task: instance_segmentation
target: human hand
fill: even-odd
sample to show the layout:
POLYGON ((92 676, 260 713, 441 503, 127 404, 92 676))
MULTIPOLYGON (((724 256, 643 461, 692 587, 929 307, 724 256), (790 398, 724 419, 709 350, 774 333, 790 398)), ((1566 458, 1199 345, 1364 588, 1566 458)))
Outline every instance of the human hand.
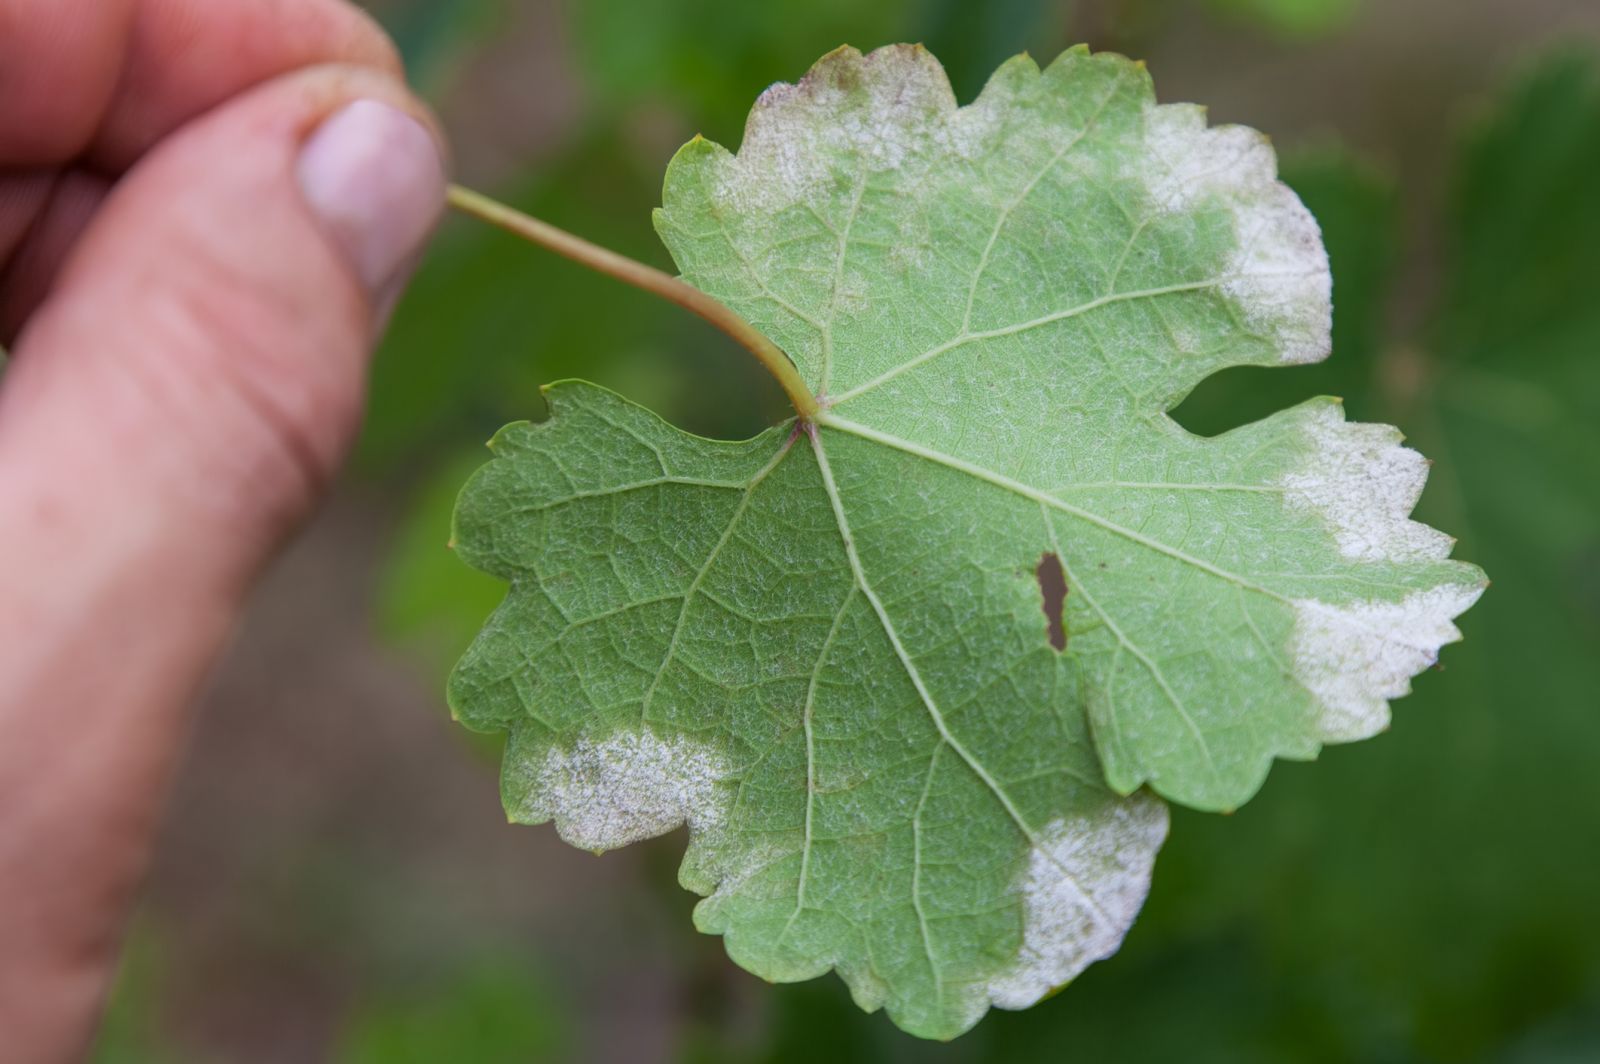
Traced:
POLYGON ((367 18, 340 0, 0 0, 0 331, 14 356, 0 380, 0 1034, 6 1061, 60 1061, 83 1052, 112 966, 125 910, 144 867, 192 697, 222 645, 259 569, 323 491, 358 423, 368 352, 444 201, 440 148, 425 111, 407 94, 392 46, 367 18))

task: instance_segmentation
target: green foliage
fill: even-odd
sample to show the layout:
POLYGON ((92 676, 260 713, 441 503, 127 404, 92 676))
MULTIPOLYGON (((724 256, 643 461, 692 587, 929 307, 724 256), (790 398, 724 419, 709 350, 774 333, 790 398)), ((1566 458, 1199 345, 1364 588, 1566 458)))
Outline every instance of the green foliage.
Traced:
POLYGON ((470 1061, 474 1064, 519 1064, 564 1059, 569 1034, 559 1015, 548 1005, 550 994, 543 981, 522 968, 507 964, 484 964, 451 981, 443 993, 424 997, 399 995, 370 1002, 360 1009, 347 1028, 335 1059, 338 1064, 437 1064, 444 1061, 470 1061))
POLYGON ((1182 431, 1163 413, 1217 369, 1313 362, 1328 353, 1328 270, 1314 223, 1276 178, 1271 150, 1247 129, 1207 130, 1198 108, 1157 105, 1142 66, 1076 49, 1042 72, 1025 57, 1005 64, 972 107, 958 110, 942 69, 920 48, 832 53, 798 86, 771 89, 755 107, 738 157, 697 138, 673 160, 657 225, 687 279, 727 303, 783 346, 826 407, 810 425, 782 424, 742 444, 695 438, 591 384, 551 388, 549 422, 508 426, 462 497, 455 524, 462 558, 512 586, 451 681, 451 705, 469 727, 510 730, 503 794, 513 820, 555 823, 567 840, 600 851, 690 823, 683 884, 703 895, 697 926, 724 935, 733 959, 769 979, 792 982, 836 967, 861 1003, 920 1035, 949 1038, 972 1025, 991 1004, 1024 1008, 1116 948, 1142 901, 1167 814, 1141 787, 1203 809, 1230 809, 1250 798, 1274 757, 1303 758, 1387 726, 1387 705, 1456 633, 1449 621, 1477 597, 1482 573, 1448 558, 1449 539, 1408 519, 1426 468, 1390 428, 1346 423, 1336 401, 1318 400, 1208 441, 1182 431), (1065 571, 1065 647, 1052 647, 1034 568, 1050 553, 1065 571))
POLYGON ((844 42, 866 49, 905 37, 924 41, 942 60, 961 99, 971 98, 998 63, 1025 48, 1052 53, 1060 47, 1063 24, 1072 5, 1048 0, 995 0, 977 4, 964 0, 769 0, 765 3, 729 3, 725 0, 692 0, 664 3, 653 0, 602 0, 577 7, 574 31, 583 70, 604 101, 612 105, 671 104, 707 135, 733 135, 750 99, 777 78, 797 77, 818 55, 844 42))
POLYGON ((1361 7, 1363 0, 1211 0, 1212 5, 1220 11, 1256 22, 1272 30, 1290 37, 1311 37, 1337 29, 1351 20, 1361 7))
POLYGON ((162 1024, 167 982, 167 966, 160 937, 149 923, 142 920, 134 924, 127 935, 110 1001, 97 1033, 90 1059, 94 1064, 176 1064, 187 1057, 168 1044, 162 1024))
POLYGON ((610 0, 576 7, 575 37, 586 74, 604 95, 636 101, 662 98, 715 125, 736 119, 735 101, 746 100, 772 81, 775 73, 795 75, 819 54, 847 39, 880 43, 904 23, 911 0, 863 4, 856 0, 792 0, 732 5, 714 0, 661 3, 656 0, 610 0))
POLYGON ((476 453, 446 464, 423 482, 386 556, 378 606, 379 625, 384 636, 421 654, 425 665, 443 675, 468 647, 484 617, 504 597, 504 583, 484 573, 464 568, 446 547, 452 514, 463 478, 481 463, 476 453))

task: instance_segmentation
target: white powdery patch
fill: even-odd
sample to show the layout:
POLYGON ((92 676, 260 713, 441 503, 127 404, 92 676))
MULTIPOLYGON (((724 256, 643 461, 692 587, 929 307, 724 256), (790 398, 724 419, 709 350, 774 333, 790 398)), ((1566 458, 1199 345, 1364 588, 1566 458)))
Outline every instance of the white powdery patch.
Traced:
POLYGON ((1031 855, 1019 887, 1024 903, 1024 941, 1012 967, 988 983, 987 992, 994 1004, 1009 1009, 1027 1008, 1093 963, 1116 952, 1148 894, 1155 856, 1167 835, 1168 823, 1166 804, 1151 795, 1138 794, 1093 815, 1064 818, 1049 824, 1031 855))
POLYGON ((722 159, 714 190, 718 201, 739 211, 773 212, 805 202, 820 202, 837 194, 836 173, 857 174, 888 171, 915 174, 942 156, 974 157, 998 127, 999 115, 993 106, 958 108, 944 69, 928 52, 915 46, 893 45, 865 55, 845 48, 823 59, 799 84, 776 83, 762 94, 751 114, 739 152, 722 159))
POLYGON ((1275 155, 1265 135, 1242 126, 1207 127, 1204 109, 1195 105, 1152 106, 1146 113, 1145 156, 1136 160, 1153 201, 1167 211, 1186 211, 1218 200, 1232 210, 1237 246, 1226 269, 1223 291, 1238 305, 1246 321, 1271 337, 1285 363, 1310 363, 1326 357, 1331 347, 1331 273, 1317 223, 1295 194, 1277 179, 1275 155))
POLYGON ((716 783, 728 774, 721 756, 711 746, 680 736, 662 740, 646 727, 639 731, 621 731, 599 740, 581 736, 570 749, 552 748, 545 758, 527 811, 532 822, 554 820, 559 836, 575 846, 596 851, 612 849, 671 831, 687 821, 695 831, 717 826, 726 811, 716 783))
POLYGON ((1295 679, 1313 694, 1320 706, 1319 735, 1326 742, 1343 742, 1369 738, 1389 725, 1388 700, 1410 693, 1410 678, 1436 662, 1440 647, 1462 638, 1452 620, 1472 605, 1482 592, 1482 586, 1448 585, 1410 593, 1399 602, 1372 601, 1336 606, 1309 599, 1294 602, 1296 620, 1289 647, 1295 679))
POLYGON ((1339 407, 1330 404, 1309 409, 1302 424, 1312 448, 1306 465, 1278 480, 1289 508, 1316 513, 1330 527, 1341 555, 1354 560, 1395 562, 1438 560, 1448 557, 1454 543, 1450 536, 1409 518, 1425 486, 1429 463, 1420 453, 1401 445, 1401 434, 1391 426, 1346 422, 1339 407))

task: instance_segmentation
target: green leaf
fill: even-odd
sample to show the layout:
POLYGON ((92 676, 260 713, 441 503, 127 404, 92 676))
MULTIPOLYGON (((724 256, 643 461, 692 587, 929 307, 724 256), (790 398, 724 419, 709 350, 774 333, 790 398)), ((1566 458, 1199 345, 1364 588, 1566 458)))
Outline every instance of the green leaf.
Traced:
MULTIPOLYGON (((1148 781, 1163 795, 1198 807, 1230 809, 1254 793, 1273 755, 1311 756, 1322 741, 1366 737, 1387 722, 1385 704, 1454 632, 1447 622, 1477 595, 1480 573, 1446 559, 1448 538, 1408 521, 1426 466, 1388 428, 1346 425, 1336 403, 1322 399, 1208 442, 1183 433, 1164 414, 1203 378, 1228 365, 1302 363, 1328 353, 1328 272, 1314 221, 1276 176, 1265 139, 1239 127, 1207 131, 1196 107, 1157 107, 1143 68, 1116 57, 1070 52, 1043 74, 1025 57, 1003 66, 975 105, 957 111, 936 62, 911 48, 831 56, 798 88, 773 89, 758 104, 738 157, 697 139, 672 163, 658 226, 689 281, 724 300, 778 341, 830 407, 818 421, 816 452, 881 485, 921 481, 975 515, 1016 528, 1029 546, 1008 545, 1011 567, 1057 552, 1067 572, 1069 623, 1108 780, 1125 794, 1148 781), (1172 622, 1174 615, 1221 622, 1202 631, 1172 622)), ((927 505, 912 496, 906 523, 927 505)))
POLYGON ((1314 221, 1276 177, 1271 149, 1248 129, 1208 129, 1197 107, 1157 106, 1142 65, 1075 49, 1042 72, 1026 57, 1005 63, 973 106, 958 109, 939 65, 917 47, 830 54, 797 86, 776 86, 758 101, 737 156, 697 138, 672 162, 657 226, 687 279, 731 306, 783 346, 826 407, 812 424, 785 423, 740 444, 696 439, 598 387, 574 382, 549 389, 550 421, 507 427, 463 495, 455 520, 461 557, 512 586, 451 680, 451 704, 469 727, 510 730, 503 785, 508 813, 598 851, 689 824, 683 884, 704 896, 695 919, 752 972, 786 982, 837 968, 858 1000, 921 1036, 953 1037, 994 1004, 1024 1008, 1116 948, 1142 902, 1167 818, 1155 793, 1206 809, 1232 809, 1256 791, 1274 757, 1312 758, 1322 744, 1371 736, 1483 587, 1478 569, 1449 559, 1450 539, 1408 519, 1427 469, 1392 428, 1346 423, 1336 400, 1316 400, 1211 440, 1190 435, 1165 414, 1200 380, 1225 366, 1303 364, 1328 353, 1328 269, 1314 221), (1053 554, 1067 585, 1061 627, 1053 634, 1039 575, 1053 554))

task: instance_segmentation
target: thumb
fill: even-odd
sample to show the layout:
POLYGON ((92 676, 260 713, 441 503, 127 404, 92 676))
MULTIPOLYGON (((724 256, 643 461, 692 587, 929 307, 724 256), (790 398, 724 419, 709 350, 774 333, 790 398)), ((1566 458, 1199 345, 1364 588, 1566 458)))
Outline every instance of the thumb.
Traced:
POLYGON ((114 466, 118 485, 181 519, 224 524, 262 548, 298 517, 332 473, 358 420, 369 348, 387 311, 443 206, 444 182, 439 150, 421 109, 398 85, 378 74, 353 68, 321 68, 277 80, 224 106, 166 140, 117 186, 75 248, 50 295, 19 339, 0 404, 0 457, 25 446, 33 462, 85 464, 79 488, 112 489, 98 477, 114 466))
POLYGON ((0 622, 0 790, 6 804, 0 847, 0 1028, 47 1060, 81 1034, 100 991, 129 894, 142 871, 190 698, 224 640, 252 576, 328 480, 357 424, 368 353, 389 302, 436 220, 445 196, 440 152, 422 111, 398 85, 373 72, 321 67, 267 84, 199 118, 154 149, 110 193, 17 342, 0 388, 0 622))

